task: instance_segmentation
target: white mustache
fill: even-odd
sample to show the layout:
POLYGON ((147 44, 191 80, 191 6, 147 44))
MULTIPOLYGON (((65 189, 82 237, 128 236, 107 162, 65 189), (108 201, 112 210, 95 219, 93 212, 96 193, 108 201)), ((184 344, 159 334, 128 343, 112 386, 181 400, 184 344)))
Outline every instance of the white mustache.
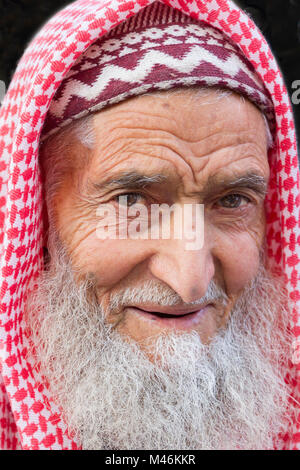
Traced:
POLYGON ((213 280, 209 283, 206 294, 202 297, 194 301, 188 303, 184 302, 178 294, 172 289, 164 284, 159 284, 155 281, 149 280, 142 285, 134 288, 130 287, 120 291, 112 295, 109 302, 108 309, 112 312, 118 311, 122 307, 134 303, 144 303, 151 302, 163 307, 179 305, 186 307, 210 303, 217 303, 223 305, 228 301, 228 297, 224 290, 216 284, 213 280))

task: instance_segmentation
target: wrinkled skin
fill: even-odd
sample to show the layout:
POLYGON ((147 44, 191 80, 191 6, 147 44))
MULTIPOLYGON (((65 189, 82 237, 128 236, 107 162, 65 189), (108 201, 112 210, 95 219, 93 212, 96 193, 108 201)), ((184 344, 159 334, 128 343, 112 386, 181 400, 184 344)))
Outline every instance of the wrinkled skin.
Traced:
MULTIPOLYGON (((86 149, 77 141, 73 143, 74 165, 65 176, 54 200, 56 227, 79 277, 92 276, 96 284, 97 297, 104 307, 108 304, 110 295, 124 288, 141 286, 145 281, 153 280, 162 286, 167 286, 180 296, 181 302, 178 306, 186 306, 204 296, 211 280, 226 291, 228 298, 225 306, 215 303, 208 305, 204 313, 192 326, 199 334, 202 341, 206 343, 228 322, 233 304, 246 286, 257 274, 265 233, 264 199, 269 177, 267 154, 267 140, 263 118, 259 110, 252 104, 236 95, 217 100, 212 89, 207 96, 195 96, 186 90, 172 96, 142 96, 128 100, 95 114, 94 119, 96 144, 93 150, 86 149), (109 203, 118 208, 118 195, 139 192, 137 203, 147 204, 202 203, 205 208, 204 247, 193 252, 185 249, 186 240, 169 239, 165 240, 101 240, 96 236, 97 219, 96 210, 99 205, 109 203), (148 176, 159 173, 166 177, 163 181, 141 189, 101 189, 101 182, 122 172, 133 170, 148 176), (229 183, 252 172, 264 181, 264 186, 242 185, 232 188, 229 183)), ((147 317, 130 308, 123 308, 118 313, 107 312, 107 320, 115 324, 119 331, 135 341, 140 341, 168 329, 170 325, 158 318, 147 317)))

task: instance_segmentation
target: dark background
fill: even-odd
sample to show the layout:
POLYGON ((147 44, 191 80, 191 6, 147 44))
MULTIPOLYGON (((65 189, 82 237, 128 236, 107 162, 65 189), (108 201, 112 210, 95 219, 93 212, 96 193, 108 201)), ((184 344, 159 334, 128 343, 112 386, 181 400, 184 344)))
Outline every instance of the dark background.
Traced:
MULTIPOLYGON (((300 80, 300 0, 237 0, 237 4, 248 12, 261 29, 268 41, 277 59, 283 73, 290 96, 294 92, 291 85, 293 81, 300 80)), ((29 41, 35 33, 47 20, 52 15, 71 1, 65 0, 0 0, 0 79, 8 86, 17 63, 29 41)), ((300 136, 300 104, 294 106, 298 135, 298 141, 300 136)))

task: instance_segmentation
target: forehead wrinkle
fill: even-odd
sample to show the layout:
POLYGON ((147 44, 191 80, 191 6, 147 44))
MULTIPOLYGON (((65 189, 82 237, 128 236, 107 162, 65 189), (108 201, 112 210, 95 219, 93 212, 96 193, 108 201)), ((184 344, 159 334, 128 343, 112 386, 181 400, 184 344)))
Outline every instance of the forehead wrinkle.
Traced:
MULTIPOLYGON (((175 167, 176 176, 180 178, 183 185, 186 178, 192 179, 193 183, 198 185, 197 179, 202 176, 211 179, 214 177, 211 175, 204 175, 204 169, 208 166, 207 172, 216 171, 216 168, 210 168, 209 164, 211 161, 213 166, 214 160, 208 155, 202 156, 201 159, 202 166, 201 170, 197 170, 189 161, 188 157, 182 156, 175 153, 175 159, 181 163, 179 167, 176 162, 167 158, 162 155, 150 155, 150 152, 144 153, 139 150, 139 156, 144 155, 147 157, 155 159, 163 160, 173 168, 175 167), (183 163, 187 167, 185 171, 181 168, 183 163)), ((144 162, 145 171, 143 171, 143 167, 138 164, 130 169, 120 169, 119 171, 115 170, 116 165, 112 165, 108 168, 105 169, 105 174, 109 173, 111 170, 117 175, 121 173, 126 174, 133 172, 143 175, 147 178, 148 174, 147 170, 149 167, 148 162, 144 162)), ((229 159, 225 168, 229 166, 233 163, 239 162, 250 157, 248 153, 243 156, 239 156, 237 161, 235 156, 234 159, 229 159)), ((114 178, 114 175, 110 176, 107 176, 102 183, 101 181, 97 182, 97 189, 104 189, 106 180, 110 180, 114 178)), ((170 174, 166 175, 160 172, 160 170, 156 168, 152 170, 156 175, 160 174, 160 182, 170 177, 170 174)), ((117 166, 123 163, 128 163, 128 159, 127 156, 118 162, 117 166)), ((141 184, 136 184, 135 187, 145 185, 146 181, 141 181, 141 184)), ((122 181, 119 181, 120 186, 126 187, 124 183, 122 186, 122 181)), ((222 168, 224 168, 224 159, 222 159, 222 168)), ((163 165, 162 172, 166 171, 165 165, 164 167, 163 165)), ((224 149, 230 149, 233 147, 224 147, 224 149)), ((168 150, 174 150, 167 147, 168 150)), ((131 165, 136 164, 134 161, 131 165)), ((216 184, 215 180, 212 185, 216 184)), ((132 183, 131 187, 133 187, 132 183)))
MULTIPOLYGON (((130 119, 130 115, 133 115, 134 119, 132 119, 136 125, 145 121, 145 123, 149 122, 149 119, 153 118, 154 120, 161 119, 165 120, 170 125, 170 116, 159 113, 149 112, 148 109, 139 110, 133 109, 119 109, 117 119, 114 115, 107 120, 112 122, 113 124, 120 121, 123 121, 127 124, 130 119), (141 121, 140 115, 141 116, 146 119, 142 120, 141 121)), ((164 111, 168 109, 167 113, 168 115, 171 108, 166 108, 163 104, 160 108, 164 111)), ((172 123, 176 122, 175 119, 172 123)))
MULTIPOLYGON (((160 129, 139 129, 137 133, 137 128, 132 128, 133 135, 130 133, 123 135, 119 133, 116 137, 113 131, 110 132, 107 141, 103 146, 103 140, 97 150, 100 154, 108 149, 112 150, 114 146, 114 153, 117 153, 118 151, 131 150, 131 149, 136 150, 138 154, 141 146, 149 148, 152 146, 164 146, 177 153, 178 153, 178 149, 181 144, 188 141, 180 138, 171 132, 160 129)), ((130 128, 122 128, 118 127, 118 130, 129 130, 130 128)))
MULTIPOLYGON (((203 125, 199 124, 198 131, 202 127, 203 132, 211 129, 210 134, 196 139, 190 138, 186 134, 184 139, 178 135, 178 129, 142 129, 149 124, 147 118, 150 114, 146 114, 146 119, 143 120, 142 126, 136 127, 128 127, 128 120, 125 127, 115 126, 111 131, 106 133, 105 143, 99 139, 99 145, 97 149, 97 153, 100 157, 102 153, 107 155, 101 163, 112 159, 115 161, 104 172, 110 171, 115 166, 126 163, 132 155, 138 156, 143 155, 147 157, 152 157, 162 159, 176 168, 176 172, 182 178, 191 178, 195 183, 197 174, 200 166, 205 168, 211 159, 214 165, 214 157, 218 157, 219 152, 226 152, 227 165, 234 161, 240 161, 245 158, 240 155, 243 151, 239 151, 239 156, 235 154, 238 148, 247 147, 247 152, 246 157, 251 156, 249 146, 252 147, 251 153, 261 153, 261 149, 254 140, 244 142, 240 143, 241 138, 241 134, 249 133, 248 129, 239 130, 239 133, 221 129, 223 118, 219 123, 212 123, 212 125, 203 125), (119 153, 126 151, 127 155, 120 159, 119 153), (126 135, 119 135, 121 130, 128 130, 126 135), (169 157, 165 152, 163 148, 171 152, 169 157), (227 142, 235 141, 230 145, 226 145, 227 142), (128 134, 127 134, 132 130, 133 135, 128 134), (145 134, 146 138, 140 136, 145 134), (223 135, 224 139, 218 137, 223 135), (253 151, 253 146, 257 148, 253 151), (234 153, 230 157, 229 153, 234 153), (211 145, 208 144, 212 141, 211 145)), ((130 111, 123 109, 121 113, 128 117, 129 113, 145 116, 145 113, 137 111, 130 111)), ((169 117, 159 114, 157 117, 167 119, 169 127, 169 117)), ((115 125, 114 119, 108 119, 115 125)), ((118 117, 117 121, 118 125, 120 120, 118 117)), ((251 129, 251 134, 255 131, 251 129)), ((257 156, 253 155, 257 160, 257 156)), ((222 159, 224 162, 224 155, 222 159)))
POLYGON ((204 120, 200 120, 197 125, 197 129, 202 131, 200 136, 195 139, 193 129, 193 135, 189 135, 191 132, 187 129, 186 124, 181 117, 181 119, 179 123, 174 114, 170 120, 170 115, 166 116, 162 114, 150 114, 144 111, 142 112, 123 110, 124 118, 124 125, 120 125, 120 121, 122 121, 119 116, 108 119, 112 124, 107 135, 108 140, 107 146, 114 142, 124 139, 124 140, 132 138, 135 140, 143 138, 143 133, 149 140, 149 134, 157 134, 157 139, 164 137, 164 136, 186 143, 196 144, 215 135, 221 134, 226 135, 226 132, 222 130, 222 123, 227 119, 219 119, 216 123, 215 121, 207 125, 204 120), (131 123, 128 117, 131 113, 135 113, 142 117, 141 118, 131 123), (128 134, 119 136, 120 131, 130 132, 128 134), (162 120, 166 122, 167 126, 161 126, 161 122, 162 120), (207 129, 213 129, 211 133, 207 136, 207 129), (158 118, 160 122, 160 127, 156 127, 158 118))
MULTIPOLYGON (((171 173, 169 167, 162 165, 161 169, 157 168, 157 164, 154 168, 149 169, 149 165, 143 168, 137 165, 134 169, 133 164, 130 169, 122 169, 116 170, 114 165, 105 169, 105 174, 106 176, 102 183, 101 179, 102 175, 99 175, 98 179, 93 181, 89 177, 86 186, 86 191, 89 193, 93 188, 99 191, 111 190, 120 188, 135 189, 144 187, 148 187, 151 185, 158 185, 162 183, 166 184, 169 182, 175 188, 177 185, 174 178, 182 180, 182 177, 176 166, 175 171, 175 175, 172 167, 171 173), (118 175, 125 175, 131 173, 140 176, 140 181, 134 179, 130 180, 129 178, 126 185, 126 179, 122 181, 118 181, 118 175), (108 175, 112 169, 111 176, 108 175)), ((168 164, 170 163, 166 158, 168 164)))
MULTIPOLYGON (((257 159, 249 150, 248 144, 239 144, 239 145, 224 147, 216 151, 203 155, 200 157, 194 155, 192 151, 190 155, 184 155, 183 152, 176 151, 168 146, 164 145, 160 145, 160 152, 156 152, 156 149, 151 148, 148 152, 140 149, 136 152, 131 151, 117 162, 111 162, 111 165, 103 169, 105 173, 112 171, 118 166, 126 164, 133 167, 135 171, 143 172, 143 166, 146 170, 149 164, 155 163, 155 172, 166 171, 166 166, 161 162, 162 170, 159 169, 157 163, 161 160, 173 169, 175 169, 175 173, 183 180, 189 178, 197 184, 197 180, 208 166, 208 171, 215 171, 215 161, 214 157, 218 158, 218 153, 226 151, 226 163, 224 166, 224 155, 222 159, 218 159, 218 164, 222 164, 222 167, 228 167, 232 164, 239 163, 248 158, 253 158, 257 159), (236 155, 237 147, 247 146, 245 155, 240 154, 236 155), (130 162, 130 156, 134 156, 136 159, 141 158, 140 162, 130 162), (172 152, 172 158, 168 158, 164 150, 172 152), (141 160, 143 156, 147 157, 146 161, 141 160)), ((118 151, 114 155, 110 155, 100 163, 108 162, 112 159, 118 159, 118 151)))
MULTIPOLYGON (((150 166, 152 171, 159 173, 167 173, 168 177, 173 177, 170 171, 175 174, 178 179, 178 176, 183 184, 191 182, 198 185, 199 178, 207 178, 209 173, 217 171, 221 167, 230 170, 230 166, 241 163, 247 159, 251 159, 247 166, 249 166, 252 159, 252 167, 254 158, 256 166, 261 169, 262 166, 256 155, 253 155, 247 144, 241 144, 234 146, 222 147, 221 149, 201 156, 195 156, 192 151, 186 155, 182 152, 176 151, 168 146, 164 146, 160 145, 160 152, 156 152, 157 149, 152 149, 144 152, 140 149, 136 152, 131 151, 129 155, 123 156, 123 158, 116 162, 112 162, 109 166, 104 169, 105 173, 116 170, 119 166, 129 166, 128 172, 130 167, 136 171, 147 175, 147 170, 150 166), (218 154, 225 151, 226 154, 220 158, 218 154), (134 155, 134 162, 129 158, 134 155), (246 150, 240 148, 247 145, 246 150), (165 153, 170 151, 170 157, 165 153), (144 161, 143 156, 147 158, 144 161), (245 151, 244 155, 240 154, 245 151)), ((108 156, 107 162, 111 159, 108 156)), ((118 155, 113 155, 117 159, 118 155)), ((265 164, 267 164, 267 155, 265 164)))
MULTIPOLYGON (((149 155, 156 156, 154 151, 151 150, 151 146, 158 146, 165 147, 173 152, 182 158, 187 162, 184 157, 187 149, 191 156, 200 157, 199 152, 201 152, 201 156, 208 156, 217 151, 244 145, 257 147, 257 152, 265 151, 260 147, 255 140, 247 140, 240 142, 241 133, 248 133, 249 131, 245 130, 241 131, 238 135, 234 132, 227 132, 223 130, 213 132, 208 135, 198 137, 197 139, 185 138, 180 137, 172 132, 160 129, 140 130, 140 134, 145 134, 147 136, 135 134, 136 129, 132 128, 134 135, 123 135, 115 136, 113 132, 109 133, 109 139, 104 146, 103 140, 97 153, 105 153, 109 148, 109 158, 113 158, 116 153, 127 151, 142 153, 140 147, 145 146, 150 150, 149 155), (192 147, 186 149, 182 147, 189 145, 192 147), (233 144, 224 144, 224 140, 233 144), (150 134, 158 134, 155 136, 150 134), (224 139, 218 137, 222 136, 224 139), (112 146, 114 148, 112 153, 112 146)), ((211 127, 206 125, 206 129, 211 127)))
MULTIPOLYGON (((200 195, 204 194, 204 189, 198 190, 199 187, 204 188, 207 183, 207 192, 209 187, 213 188, 218 184, 220 180, 228 181, 250 175, 258 175, 259 178, 263 178, 267 186, 269 179, 269 167, 267 159, 267 154, 263 166, 260 161, 252 155, 248 153, 242 156, 238 155, 228 156, 225 161, 224 157, 215 159, 209 156, 201 157, 198 162, 199 163, 198 168, 193 168, 194 182, 194 189, 189 190, 187 193, 200 195), (250 159, 249 163, 245 161, 250 159), (238 165, 242 162, 242 165, 238 165)), ((189 181, 185 179, 190 177, 186 173, 183 177, 183 182, 186 181, 185 184, 189 184, 189 181)), ((267 188, 261 188, 261 193, 265 193, 267 188)), ((243 181, 241 180, 241 186, 243 186, 243 181)))
MULTIPOLYGON (((116 137, 110 132, 109 138, 104 144, 103 140, 98 146, 94 154, 95 158, 100 160, 101 164, 109 159, 118 158, 122 154, 127 153, 125 159, 133 155, 143 155, 156 157, 157 156, 161 156, 161 151, 157 152, 157 146, 164 147, 164 142, 168 139, 160 139, 158 136, 154 141, 153 137, 149 138, 149 131, 144 131, 146 135, 141 137, 136 135, 131 136, 129 135, 120 135, 116 137)), ((169 148, 172 152, 178 153, 178 149, 169 148)), ((121 161, 120 162, 124 161, 124 157, 121 161)))
MULTIPOLYGON (((148 168, 150 163, 154 163, 156 168, 158 160, 163 160, 162 167, 170 166, 176 169, 176 173, 178 173, 179 167, 183 165, 189 167, 191 171, 191 166, 185 155, 185 150, 177 145, 170 145, 170 140, 165 139, 162 141, 158 139, 154 142, 153 140, 149 139, 142 142, 138 139, 131 139, 127 146, 121 147, 119 144, 117 149, 112 149, 110 146, 110 150, 102 160, 101 155, 106 153, 101 149, 97 149, 96 159, 93 161, 97 164, 95 166, 97 169, 97 166, 106 172, 110 171, 115 167, 127 163, 129 167, 136 164, 136 170, 141 171, 143 166, 148 168), (142 158, 143 156, 148 157, 145 162, 142 158), (103 163, 107 167, 103 169, 103 163), (136 160, 137 161, 132 161, 132 157, 136 160)), ((160 172, 159 167, 155 171, 160 172)), ((183 173, 183 171, 179 171, 179 173, 183 173)))
POLYGON ((207 156, 211 154, 220 150, 225 150, 229 148, 235 148, 243 146, 250 146, 256 149, 259 153, 266 151, 265 146, 261 147, 255 138, 254 133, 252 139, 250 135, 249 136, 249 130, 239 131, 238 133, 235 131, 218 130, 203 137, 198 138, 195 142, 190 141, 192 150, 194 154, 200 153, 207 156), (240 134, 246 134, 247 132, 248 136, 243 136, 240 134))
MULTIPOLYGON (((151 133, 172 134, 176 137, 176 134, 173 134, 170 127, 170 116, 164 116, 160 115, 154 116, 150 124, 149 115, 141 112, 140 115, 140 119, 136 119, 131 123, 127 111, 123 111, 126 115, 124 118, 124 125, 119 121, 122 121, 119 116, 111 118, 110 120, 105 120, 105 128, 103 128, 104 133, 100 131, 98 140, 102 143, 108 140, 107 146, 111 145, 111 143, 120 140, 134 138, 134 139, 143 138, 136 134, 145 134, 146 138, 151 133), (160 120, 160 127, 155 127, 157 120, 160 120), (167 126, 162 126, 162 120, 167 122, 167 126), (125 130, 126 134, 122 135, 125 130)), ((172 120, 173 125, 175 121, 172 120)))
POLYGON ((242 164, 245 169, 249 168, 250 166, 255 167, 263 173, 266 166, 261 163, 268 165, 266 154, 264 162, 249 150, 248 144, 236 144, 238 145, 223 147, 216 151, 211 152, 199 158, 195 158, 195 162, 193 172, 195 176, 195 183, 199 185, 199 179, 208 179, 209 176, 221 170, 234 171, 230 166, 242 164), (250 159, 250 163, 245 163, 246 159, 250 159), (246 147, 246 149, 239 149, 242 147, 246 147))
MULTIPOLYGON (((108 132, 107 137, 110 138, 107 144, 107 146, 111 145, 111 142, 116 142, 129 139, 134 141, 144 139, 144 134, 148 142, 150 140, 149 135, 154 142, 159 139, 166 140, 173 140, 181 142, 179 143, 198 144, 201 142, 206 143, 207 140, 215 138, 218 143, 220 139, 218 137, 220 134, 227 138, 231 136, 239 138, 241 133, 249 133, 249 129, 238 130, 239 134, 237 136, 237 132, 232 131, 222 128, 221 121, 217 123, 212 123, 209 125, 199 123, 197 126, 197 131, 202 131, 200 136, 195 137, 187 135, 181 135, 185 132, 180 132, 178 125, 174 128, 163 129, 160 127, 141 125, 137 126, 129 125, 127 120, 125 126, 115 126, 108 132), (130 131, 126 135, 120 135, 117 131, 130 131), (113 135, 117 132, 117 136, 113 135), (207 130, 210 130, 209 135, 207 130), (130 134, 132 130, 133 135, 130 134)), ((170 123, 170 118, 166 117, 168 123, 170 123)))

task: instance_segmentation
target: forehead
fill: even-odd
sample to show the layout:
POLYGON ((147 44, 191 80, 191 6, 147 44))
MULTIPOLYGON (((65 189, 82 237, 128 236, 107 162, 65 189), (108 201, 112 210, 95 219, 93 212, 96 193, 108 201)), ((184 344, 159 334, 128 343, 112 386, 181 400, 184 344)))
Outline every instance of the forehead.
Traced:
POLYGON ((153 95, 146 95, 131 99, 95 114, 94 121, 96 144, 92 157, 91 170, 98 177, 106 177, 111 173, 127 169, 132 170, 136 169, 150 176, 152 171, 160 171, 170 176, 179 176, 183 178, 196 180, 210 177, 212 173, 221 171, 250 170, 258 170, 264 175, 268 174, 267 145, 267 138, 264 119, 254 104, 234 93, 222 96, 214 90, 205 90, 205 93, 200 93, 196 90, 178 90, 174 93, 161 93, 153 95))

